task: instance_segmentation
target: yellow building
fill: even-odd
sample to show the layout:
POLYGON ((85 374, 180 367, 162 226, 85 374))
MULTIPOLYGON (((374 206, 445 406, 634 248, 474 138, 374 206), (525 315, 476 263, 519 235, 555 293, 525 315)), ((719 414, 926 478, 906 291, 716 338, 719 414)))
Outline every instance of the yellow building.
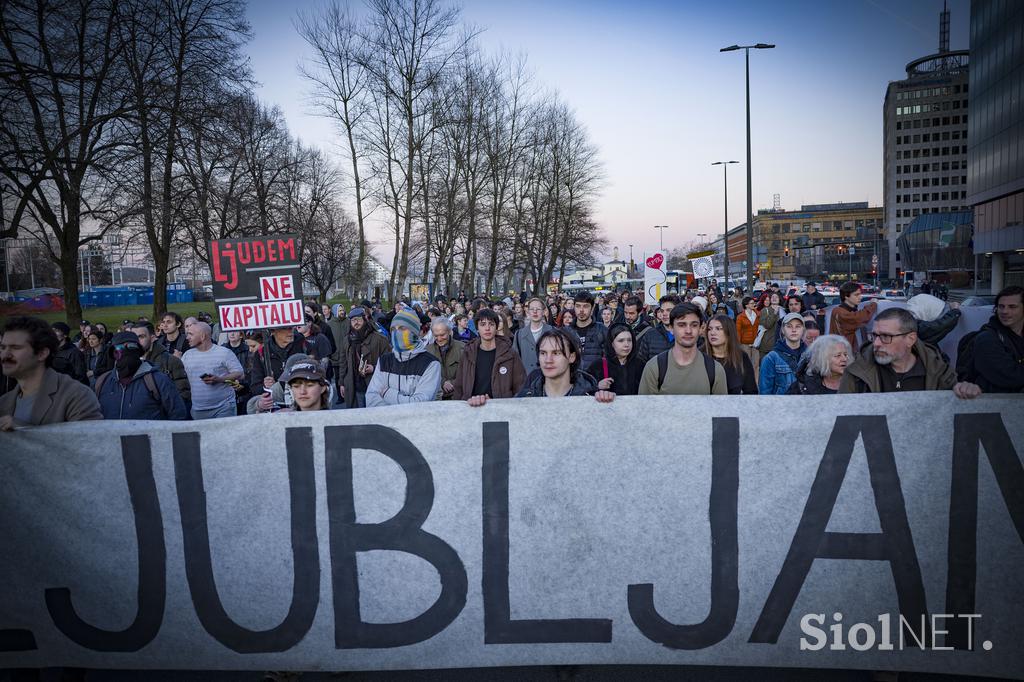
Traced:
POLYGON ((867 202, 803 205, 799 211, 759 210, 755 219, 755 266, 761 270, 760 279, 780 282, 826 278, 843 280, 850 277, 863 280, 874 278, 889 279, 887 251, 883 229, 884 207, 869 207, 867 202))

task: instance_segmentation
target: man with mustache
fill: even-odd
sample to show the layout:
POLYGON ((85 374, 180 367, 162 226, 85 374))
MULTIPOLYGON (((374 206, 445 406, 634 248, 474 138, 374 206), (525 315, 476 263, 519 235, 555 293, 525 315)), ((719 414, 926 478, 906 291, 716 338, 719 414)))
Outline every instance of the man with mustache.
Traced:
POLYGON ((69 376, 59 373, 52 369, 52 363, 58 348, 57 336, 46 322, 36 317, 17 316, 6 320, 0 340, 0 366, 5 377, 17 381, 17 387, 0 396, 0 430, 9 431, 21 427, 103 418, 98 401, 92 390, 69 376))

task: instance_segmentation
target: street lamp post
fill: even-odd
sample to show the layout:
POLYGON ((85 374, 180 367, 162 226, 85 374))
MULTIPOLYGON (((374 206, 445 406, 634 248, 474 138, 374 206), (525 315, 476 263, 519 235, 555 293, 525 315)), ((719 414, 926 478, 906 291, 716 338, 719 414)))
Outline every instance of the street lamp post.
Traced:
POLYGON ((657 225, 653 227, 660 230, 660 250, 664 252, 663 239, 663 230, 668 228, 670 226, 664 225, 657 225))
POLYGON ((727 166, 730 164, 738 164, 738 161, 717 161, 710 165, 723 165, 724 195, 724 233, 723 237, 724 245, 724 279, 726 290, 729 286, 729 264, 728 223, 727 177, 727 166))
POLYGON ((634 269, 633 260, 633 244, 629 244, 630 252, 629 269, 629 279, 633 279, 634 275, 633 273, 634 269))
POLYGON ((747 162, 746 166, 747 176, 747 224, 746 243, 747 257, 746 275, 748 291, 753 289, 753 242, 752 187, 750 123, 750 90, 749 67, 749 49, 771 49, 776 46, 772 44, 757 43, 759 44, 744 46, 734 45, 720 49, 720 52, 735 51, 743 48, 746 58, 746 146, 747 162))

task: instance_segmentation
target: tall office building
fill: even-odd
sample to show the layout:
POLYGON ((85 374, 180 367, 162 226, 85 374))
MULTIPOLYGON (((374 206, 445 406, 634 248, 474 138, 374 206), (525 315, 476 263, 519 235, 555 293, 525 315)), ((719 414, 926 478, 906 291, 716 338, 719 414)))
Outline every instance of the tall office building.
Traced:
POLYGON ((969 87, 968 50, 950 51, 949 46, 949 12, 945 9, 940 16, 940 39, 938 52, 915 60, 906 65, 906 79, 889 82, 883 106, 884 128, 884 230, 889 247, 887 273, 894 278, 903 271, 897 240, 916 215, 960 211, 968 207, 967 193, 968 109, 969 87))
POLYGON ((972 0, 970 28, 971 71, 970 106, 972 113, 969 129, 970 142, 968 156, 968 204, 974 207, 974 251, 976 255, 991 255, 992 294, 1008 284, 1024 284, 1024 102, 1024 2, 1014 1, 972 0))

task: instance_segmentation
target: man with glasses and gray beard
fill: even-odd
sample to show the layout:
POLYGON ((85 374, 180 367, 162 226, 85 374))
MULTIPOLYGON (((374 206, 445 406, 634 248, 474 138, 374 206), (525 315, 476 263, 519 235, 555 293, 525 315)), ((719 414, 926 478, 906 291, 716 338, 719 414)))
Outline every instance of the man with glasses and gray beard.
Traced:
POLYGON ((919 341, 917 334, 917 321, 909 311, 899 308, 890 308, 876 315, 868 337, 871 345, 865 345, 856 359, 846 370, 839 387, 839 393, 875 393, 932 390, 952 390, 959 398, 973 398, 981 395, 981 389, 973 383, 957 381, 956 375, 936 349, 919 341))

